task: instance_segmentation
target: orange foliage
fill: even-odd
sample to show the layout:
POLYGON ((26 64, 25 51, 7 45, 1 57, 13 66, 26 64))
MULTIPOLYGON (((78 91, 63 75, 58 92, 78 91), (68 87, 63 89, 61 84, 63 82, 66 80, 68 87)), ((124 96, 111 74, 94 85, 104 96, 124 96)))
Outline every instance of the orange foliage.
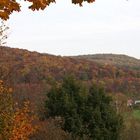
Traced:
POLYGON ((20 7, 19 3, 18 3, 14 0, 0 0, 0 17, 5 20, 8 19, 10 14, 14 11, 20 11, 20 7))
POLYGON ((35 119, 35 117, 34 117, 29 109, 29 102, 25 102, 24 105, 24 107, 20 109, 17 108, 15 112, 14 109, 14 104, 12 96, 13 91, 12 88, 8 88, 4 85, 2 80, 0 80, 0 140, 2 139, 15 140, 28 140, 31 135, 35 132, 36 128, 35 126, 34 128, 33 122, 35 119))
POLYGON ((11 134, 9 140, 20 140, 18 139, 24 140, 28 140, 29 136, 30 136, 34 133, 36 129, 33 127, 32 122, 34 119, 34 117, 28 114, 30 114, 29 106, 29 102, 25 102, 24 105, 25 106, 21 109, 17 110, 18 111, 14 114, 13 121, 13 128, 11 132, 11 134))
MULTIPOLYGON (((21 3, 17 2, 17 0, 0 0, 0 18, 6 20, 8 19, 10 14, 14 11, 18 11, 19 13, 20 9, 20 4, 21 3)), ((50 3, 55 2, 55 0, 24 0, 27 1, 31 3, 32 3, 29 7, 29 9, 34 10, 32 11, 37 10, 41 10, 39 9, 43 10, 48 6, 49 6, 50 3)), ((80 4, 78 5, 82 6, 83 1, 87 1, 89 3, 96 1, 94 0, 72 0, 72 3, 76 4, 80 4)))

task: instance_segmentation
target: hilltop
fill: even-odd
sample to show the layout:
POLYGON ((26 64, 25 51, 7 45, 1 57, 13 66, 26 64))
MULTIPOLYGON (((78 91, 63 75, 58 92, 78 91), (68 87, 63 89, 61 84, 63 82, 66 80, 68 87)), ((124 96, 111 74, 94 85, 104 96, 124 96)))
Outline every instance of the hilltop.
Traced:
POLYGON ((100 64, 107 64, 111 65, 127 67, 134 68, 140 68, 140 60, 133 57, 127 56, 128 55, 114 54, 96 54, 94 55, 81 55, 73 57, 71 58, 83 59, 96 62, 100 64))

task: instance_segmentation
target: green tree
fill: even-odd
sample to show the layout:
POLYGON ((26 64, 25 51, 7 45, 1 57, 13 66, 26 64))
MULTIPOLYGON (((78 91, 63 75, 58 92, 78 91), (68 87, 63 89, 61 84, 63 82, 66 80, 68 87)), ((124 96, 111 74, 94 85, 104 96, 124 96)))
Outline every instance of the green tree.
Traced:
POLYGON ((88 87, 84 85, 80 82, 73 78, 69 76, 65 78, 64 79, 62 85, 58 85, 54 86, 48 94, 46 102, 47 117, 57 118, 60 117, 63 121, 62 129, 66 131, 67 132, 71 133, 73 139, 83 139, 106 140, 118 140, 119 138, 120 131, 122 126, 122 120, 120 116, 115 112, 110 103, 111 102, 111 98, 105 95, 104 89, 100 87, 93 85, 89 87, 88 87))

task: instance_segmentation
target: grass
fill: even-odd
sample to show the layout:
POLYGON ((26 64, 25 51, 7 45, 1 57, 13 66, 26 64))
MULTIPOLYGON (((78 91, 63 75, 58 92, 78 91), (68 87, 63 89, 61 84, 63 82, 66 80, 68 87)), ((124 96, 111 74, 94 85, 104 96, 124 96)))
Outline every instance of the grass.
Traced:
POLYGON ((140 119, 140 110, 136 109, 138 110, 134 110, 133 113, 133 117, 139 119, 140 119))

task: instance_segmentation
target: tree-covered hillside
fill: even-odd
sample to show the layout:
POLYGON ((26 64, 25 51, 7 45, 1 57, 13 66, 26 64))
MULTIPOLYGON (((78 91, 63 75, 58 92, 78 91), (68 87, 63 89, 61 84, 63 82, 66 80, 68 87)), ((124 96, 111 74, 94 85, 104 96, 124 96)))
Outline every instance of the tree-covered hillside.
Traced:
POLYGON ((112 54, 97 54, 93 55, 80 55, 72 58, 84 59, 96 62, 102 64, 108 64, 113 65, 120 66, 137 69, 140 69, 140 60, 126 55, 112 54))
MULTIPOLYGON (((67 132, 76 132, 72 129, 77 127, 77 122, 75 119, 82 116, 77 116, 79 113, 74 116, 69 113, 74 112, 87 112, 89 108, 89 110, 94 110, 94 108, 89 106, 92 106, 86 98, 82 99, 84 93, 90 94, 90 87, 94 84, 99 85, 105 88, 105 93, 113 97, 113 103, 109 103, 118 113, 124 116, 125 124, 125 128, 122 133, 123 140, 129 140, 132 136, 132 138, 139 137, 139 120, 135 120, 134 116, 138 109, 134 110, 129 109, 126 104, 128 99, 140 99, 140 70, 137 65, 129 67, 129 65, 122 64, 122 62, 127 62, 122 58, 117 56, 118 58, 114 60, 114 55, 110 59, 116 61, 113 64, 104 59, 104 64, 100 60, 92 61, 84 57, 80 58, 74 57, 66 57, 56 56, 48 54, 43 54, 35 52, 31 52, 26 50, 6 47, 0 47, 0 80, 4 82, 6 87, 10 87, 10 92, 12 89, 12 100, 18 108, 21 108, 21 113, 17 117, 22 114, 22 108, 27 100, 30 102, 30 108, 39 119, 39 121, 35 121, 39 127, 32 140, 38 140, 42 139, 47 140, 61 140, 72 139, 70 134, 69 136, 67 132), (50 98, 51 103, 46 108, 50 109, 49 106, 56 108, 62 105, 68 112, 64 110, 64 114, 66 114, 66 119, 70 116, 74 117, 72 121, 73 123, 72 128, 68 131, 63 127, 59 125, 62 123, 59 117, 57 118, 46 118, 45 113, 46 115, 45 100, 50 98), (63 78, 68 75, 72 75, 78 82, 83 84, 83 86, 78 85, 79 88, 78 93, 81 96, 71 96, 67 95, 67 88, 72 92, 69 93, 74 93, 74 89, 72 91, 68 83, 63 91, 63 78), (64 94, 64 100, 57 93, 64 94), (137 130, 132 132, 134 123, 137 130), (81 105, 81 109, 77 105, 77 100, 81 105), (119 59, 121 60, 121 64, 116 64, 119 59), (56 93, 57 98, 52 95, 56 93), (51 90, 55 88, 58 90, 51 90), (54 104, 51 104, 53 100, 54 104), (128 137, 125 137, 127 133, 128 137), (84 85, 86 87, 84 90, 84 85), (77 109, 74 107, 77 106, 77 109), (75 100, 76 102, 72 102, 75 100)), ((97 130, 99 135, 97 136, 99 140, 102 132, 113 132, 106 125, 106 120, 104 130, 102 130, 102 124, 95 123, 99 126, 96 131, 94 126, 93 128, 94 135, 97 130)), ((99 100, 97 110, 95 114, 97 113, 97 122, 102 122, 98 119, 105 120, 104 116, 100 115, 100 111, 104 110, 102 105, 103 101, 99 100)), ((87 132, 91 130, 89 126, 86 132, 78 130, 78 134, 82 132, 78 137, 86 136, 85 140, 87 140, 87 132)), ((82 129, 84 125, 87 126, 84 115, 79 123, 82 129)), ((15 127, 14 132, 16 131, 19 135, 20 130, 25 128, 21 126, 20 128, 15 127)), ((102 95, 101 98, 97 95, 92 101, 92 103, 96 102, 95 98, 102 99, 102 95)), ((30 122, 25 123, 31 128, 33 128, 30 122)), ((19 120, 18 124, 22 124, 22 120, 19 120)), ((21 133, 20 138, 23 134, 27 134, 27 130, 26 133, 21 133)), ((109 118, 113 115, 107 115, 109 118)), ((136 60, 138 64, 139 64, 139 60, 136 60)), ((108 112, 106 110, 103 114, 108 112)), ((57 114, 63 116, 63 112, 62 114, 57 114)), ((22 119, 25 115, 20 118, 22 119)), ((106 135, 107 137, 111 135, 106 135)), ((3 88, 0 89, 3 91, 3 88)), ((59 109, 61 110, 61 106, 59 109)), ((26 115, 28 116, 28 112, 26 115)), ((119 136, 118 134, 116 138, 119 136)))
MULTIPOLYGON (((100 62, 102 60, 97 61, 98 55, 95 57, 97 62, 88 60, 82 56, 82 59, 76 58, 56 56, 47 54, 41 54, 36 52, 32 52, 25 50, 6 47, 0 47, 0 79, 6 82, 10 86, 11 86, 15 89, 15 93, 20 93, 19 97, 20 99, 29 98, 34 99, 33 96, 38 97, 46 88, 46 83, 49 88, 52 83, 58 81, 56 82, 61 82, 63 76, 68 74, 72 74, 80 80, 84 81, 87 83, 93 82, 100 83, 105 86, 107 92, 112 93, 117 93, 121 92, 129 96, 139 96, 140 86, 140 69, 133 69, 125 66, 126 63, 120 67, 120 65, 113 65, 107 62, 101 65, 100 62)), ((115 59, 115 55, 105 56, 107 55, 103 56, 111 59, 115 61, 115 64, 119 59, 123 60, 120 62, 127 61, 122 57, 116 56, 117 59, 115 59)), ((135 60, 134 64, 138 63, 139 65, 139 60, 135 59, 128 58, 131 60, 135 60)), ((18 98, 18 96, 15 97, 18 98)))

